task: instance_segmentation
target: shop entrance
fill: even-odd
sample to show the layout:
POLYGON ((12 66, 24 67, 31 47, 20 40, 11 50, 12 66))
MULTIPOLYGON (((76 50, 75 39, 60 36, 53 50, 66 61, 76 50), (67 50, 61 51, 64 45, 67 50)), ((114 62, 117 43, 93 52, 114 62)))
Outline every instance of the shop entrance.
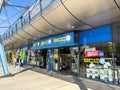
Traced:
POLYGON ((79 58, 78 55, 79 57, 78 52, 78 47, 61 47, 63 48, 55 49, 54 50, 54 55, 53 70, 56 71, 57 71, 63 74, 71 74, 76 75, 77 73, 77 76, 79 71, 78 70, 78 62, 79 58))
POLYGON ((65 48, 60 48, 59 51, 59 57, 60 55, 59 61, 60 59, 59 64, 59 71, 64 74, 71 74, 71 67, 70 69, 71 65, 70 54, 70 48, 68 47, 63 47, 65 48))
POLYGON ((70 51, 69 47, 63 47, 65 48, 54 49, 54 56, 53 67, 53 71, 62 73, 63 74, 70 74, 71 61, 70 60, 70 51))
POLYGON ((42 68, 46 69, 47 67, 47 61, 49 57, 49 50, 45 50, 47 49, 43 50, 40 50, 40 54, 39 67, 42 68))

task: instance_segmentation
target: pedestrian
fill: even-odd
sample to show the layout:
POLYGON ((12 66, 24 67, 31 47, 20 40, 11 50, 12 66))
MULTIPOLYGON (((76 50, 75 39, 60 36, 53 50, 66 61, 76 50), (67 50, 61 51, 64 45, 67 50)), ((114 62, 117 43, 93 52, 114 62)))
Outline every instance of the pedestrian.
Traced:
POLYGON ((18 56, 16 64, 16 72, 20 72, 21 60, 21 56, 18 56))
POLYGON ((14 62, 14 68, 16 68, 16 63, 17 61, 15 55, 13 60, 14 62))

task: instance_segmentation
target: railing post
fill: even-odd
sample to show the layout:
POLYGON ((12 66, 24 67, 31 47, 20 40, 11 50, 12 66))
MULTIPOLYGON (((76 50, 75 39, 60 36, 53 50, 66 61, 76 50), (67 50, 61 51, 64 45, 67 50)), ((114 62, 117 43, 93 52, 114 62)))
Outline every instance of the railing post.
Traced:
POLYGON ((17 34, 17 24, 15 24, 15 30, 17 34))
POLYGON ((21 15, 20 19, 21 25, 21 29, 23 26, 23 22, 22 21, 23 17, 21 15))
POLYGON ((30 10, 28 13, 29 17, 28 15, 29 22, 29 24, 31 19, 30 10))

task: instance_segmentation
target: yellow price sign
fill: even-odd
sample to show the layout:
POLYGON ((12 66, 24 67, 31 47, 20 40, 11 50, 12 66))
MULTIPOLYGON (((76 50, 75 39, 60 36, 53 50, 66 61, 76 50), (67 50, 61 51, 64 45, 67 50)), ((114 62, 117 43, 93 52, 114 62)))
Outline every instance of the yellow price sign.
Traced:
POLYGON ((98 62, 99 64, 99 58, 84 58, 84 62, 87 63, 91 63, 92 62, 97 64, 98 62))
POLYGON ((58 58, 58 54, 54 54, 54 59, 57 59, 58 58))

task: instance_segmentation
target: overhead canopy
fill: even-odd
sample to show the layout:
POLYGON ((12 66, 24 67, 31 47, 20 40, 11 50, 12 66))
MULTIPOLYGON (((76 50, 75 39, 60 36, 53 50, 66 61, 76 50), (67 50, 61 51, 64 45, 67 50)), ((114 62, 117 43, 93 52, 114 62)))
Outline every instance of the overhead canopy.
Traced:
MULTIPOLYGON (((4 41, 4 45, 6 45, 6 46, 14 42, 18 42, 18 39, 22 41, 23 43, 27 41, 28 40, 34 40, 47 37, 53 35, 75 30, 81 30, 79 31, 87 30, 102 26, 110 24, 116 22, 120 21, 120 0, 42 0, 41 3, 42 4, 40 7, 39 0, 33 5, 36 5, 30 9, 29 8, 30 14, 30 23, 29 22, 25 23, 24 27, 18 29, 19 31, 11 37, 5 40, 4 41), (15 39, 14 40, 10 42, 6 42, 12 39, 11 38, 15 39)), ((23 21, 28 19, 29 19, 29 18, 26 19, 27 15, 29 15, 29 13, 27 11, 26 13, 22 18, 23 21)))

